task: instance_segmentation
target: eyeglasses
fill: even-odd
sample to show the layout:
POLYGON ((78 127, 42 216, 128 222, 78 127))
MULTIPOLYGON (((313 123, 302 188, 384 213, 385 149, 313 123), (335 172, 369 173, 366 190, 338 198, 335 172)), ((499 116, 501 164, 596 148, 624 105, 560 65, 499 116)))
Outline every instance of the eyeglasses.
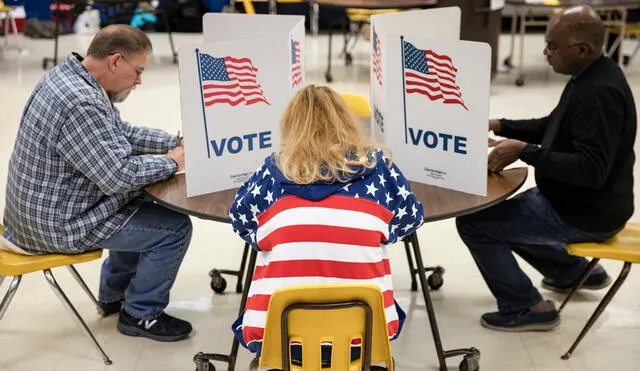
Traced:
POLYGON ((129 65, 133 68, 137 75, 137 76, 141 76, 143 74, 144 70, 145 69, 140 69, 135 67, 134 65, 129 62, 125 56, 121 54, 121 58, 129 65))
POLYGON ((589 46, 585 43, 578 43, 570 44, 566 46, 561 47, 556 44, 552 42, 546 42, 545 49, 551 53, 553 53, 561 48, 570 48, 576 46, 582 45, 586 45, 589 46))

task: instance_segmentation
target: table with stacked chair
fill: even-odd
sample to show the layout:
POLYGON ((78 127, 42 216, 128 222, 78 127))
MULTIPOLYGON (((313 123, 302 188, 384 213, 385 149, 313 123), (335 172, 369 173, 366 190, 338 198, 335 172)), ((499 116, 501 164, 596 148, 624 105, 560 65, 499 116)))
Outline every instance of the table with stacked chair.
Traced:
MULTIPOLYGON (((614 47, 619 51, 618 63, 621 67, 623 61, 622 40, 627 33, 627 14, 630 9, 640 8, 640 1, 636 0, 506 0, 506 5, 513 8, 511 31, 510 54, 504 61, 505 67, 513 67, 513 59, 515 51, 515 39, 517 34, 520 40, 519 45, 517 75, 515 83, 518 87, 524 85, 524 38, 527 27, 536 26, 546 26, 549 21, 532 19, 532 14, 540 14, 541 10, 551 14, 561 9, 582 5, 589 5, 602 15, 604 24, 607 28, 607 38, 614 34, 617 39, 614 47)), ((609 55, 613 50, 606 50, 609 55)))
MULTIPOLYGON (((59 40, 61 21, 66 14, 62 13, 73 11, 71 7, 64 7, 61 5, 67 5, 83 7, 97 5, 108 5, 113 6, 129 4, 135 5, 141 1, 125 0, 56 0, 52 7, 55 18, 54 45, 53 57, 44 57, 42 63, 43 69, 47 69, 51 65, 55 66, 58 62, 58 58, 59 40)), ((175 65, 178 61, 178 56, 175 48, 170 24, 167 13, 161 8, 157 8, 152 10, 138 10, 143 13, 153 13, 159 15, 162 19, 165 25, 169 40, 172 60, 175 65)))
MULTIPOLYGON (((344 40, 341 56, 344 56, 346 65, 352 64, 353 58, 350 52, 349 44, 352 39, 357 40, 358 32, 363 24, 367 23, 372 15, 393 12, 414 8, 426 8, 435 6, 438 0, 308 0, 319 8, 318 12, 324 7, 344 10, 344 16, 337 23, 342 25, 344 40), (356 32, 350 32, 350 24, 356 24, 356 32)), ((332 66, 332 26, 336 23, 332 23, 329 28, 329 38, 327 68, 325 72, 325 79, 328 83, 333 81, 332 66)))

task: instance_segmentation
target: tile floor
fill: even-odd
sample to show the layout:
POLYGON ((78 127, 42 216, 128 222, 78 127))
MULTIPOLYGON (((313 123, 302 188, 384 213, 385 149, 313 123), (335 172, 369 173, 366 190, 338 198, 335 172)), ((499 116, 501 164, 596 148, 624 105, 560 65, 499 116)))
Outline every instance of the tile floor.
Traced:
MULTIPOLYGON (((191 321, 196 330, 188 340, 167 344, 123 336, 115 328, 116 318, 101 318, 65 269, 55 271, 60 282, 114 362, 112 366, 105 366, 80 329, 70 317, 39 274, 27 275, 0 325, 0 370, 17 371, 85 371, 172 371, 193 370, 192 356, 198 351, 229 352, 232 334, 229 328, 236 315, 240 296, 229 291, 222 295, 214 295, 209 288, 208 272, 212 267, 235 268, 239 262, 242 244, 227 225, 194 219, 195 229, 193 241, 172 293, 169 312, 191 321)), ((561 326, 549 333, 512 334, 489 331, 479 325, 479 314, 495 309, 495 304, 470 256, 457 236, 452 219, 426 225, 419 230, 425 262, 440 264, 447 268, 443 289, 432 294, 446 348, 476 346, 482 351, 481 370, 496 371, 543 371, 582 370, 631 371, 640 369, 640 297, 636 294, 640 276, 633 272, 615 300, 569 361, 560 360, 560 356, 569 346, 604 293, 581 293, 566 310, 561 326)), ((0 61, 0 211, 4 206, 6 171, 22 109, 33 87, 42 76, 41 58, 52 51, 52 41, 27 40, 27 51, 20 56, 8 49, 0 61)), ((527 78, 526 87, 514 87, 515 73, 500 73, 491 84, 491 116, 530 117, 546 114, 553 108, 562 90, 565 78, 552 74, 541 54, 544 44, 540 34, 526 37, 527 78)), ((181 126, 177 67, 171 63, 165 34, 152 34, 155 53, 144 76, 144 82, 121 107, 123 117, 133 123, 161 128, 174 133, 181 126)), ((393 345, 399 371, 437 370, 437 362, 422 297, 409 291, 409 280, 403 248, 399 245, 391 251, 396 292, 400 303, 408 311, 408 321, 402 336, 393 345)), ((339 91, 369 95, 368 44, 360 42, 354 53, 354 65, 347 67, 335 57, 333 87, 339 91)), ((327 37, 307 37, 307 82, 323 84, 327 37)), ((86 50, 91 37, 66 36, 61 39, 61 54, 86 50)), ((99 261, 77 267, 92 289, 97 290, 99 261)), ((640 100, 640 67, 637 63, 628 69, 628 79, 640 100)), ((180 34, 175 37, 178 46, 201 40, 201 35, 180 34)), ((251 356, 241 349, 237 370, 247 369, 251 356)), ((502 60, 508 53, 508 36, 502 36, 499 53, 502 60)), ((620 264, 604 262, 610 273, 617 275, 620 264)), ((539 274, 523 263, 535 283, 541 279, 539 274)), ((458 358, 449 361, 449 370, 457 370, 458 358)), ((560 301, 563 297, 545 292, 549 298, 560 301)), ((524 188, 534 185, 531 175, 524 188)))

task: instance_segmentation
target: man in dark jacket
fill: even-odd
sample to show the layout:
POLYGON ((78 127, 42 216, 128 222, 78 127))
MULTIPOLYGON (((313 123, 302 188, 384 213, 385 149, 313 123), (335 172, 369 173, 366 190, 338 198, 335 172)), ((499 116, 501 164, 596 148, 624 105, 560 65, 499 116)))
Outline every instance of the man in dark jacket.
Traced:
MULTIPOLYGON (((585 259, 569 255, 564 248, 567 243, 600 242, 610 238, 623 228, 634 209, 633 181, 634 145, 636 134, 636 113, 634 99, 623 72, 614 61, 603 55, 604 26, 599 16, 589 6, 579 6, 565 10, 552 19, 547 28, 544 54, 555 72, 571 76, 555 109, 545 118, 526 120, 490 120, 489 129, 498 135, 509 138, 493 143, 488 165, 489 171, 498 172, 518 159, 534 167, 537 186, 490 209, 457 219, 458 232, 470 250, 489 288, 497 300, 499 311, 483 314, 481 324, 492 329, 506 331, 548 330, 559 324, 559 315, 552 302, 545 300, 520 268, 512 252, 516 253, 544 275, 542 286, 553 291, 566 291, 579 277, 588 263, 585 259)), ((602 289, 611 283, 605 270, 597 266, 585 282, 584 288, 602 289)))

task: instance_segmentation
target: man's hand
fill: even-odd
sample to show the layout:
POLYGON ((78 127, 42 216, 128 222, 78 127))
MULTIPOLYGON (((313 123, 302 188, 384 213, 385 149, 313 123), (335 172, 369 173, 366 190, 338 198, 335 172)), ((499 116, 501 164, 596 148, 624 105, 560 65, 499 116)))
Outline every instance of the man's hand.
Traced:
POLYGON ((489 121, 489 131, 491 131, 495 134, 498 135, 501 127, 500 120, 494 119, 490 120, 489 121))
POLYGON ((518 160, 520 154, 527 144, 527 143, 521 141, 510 139, 492 142, 489 146, 494 148, 489 155, 488 160, 488 170, 491 172, 501 172, 505 167, 518 160))
POLYGON ((178 170, 176 171, 183 171, 184 169, 184 150, 182 146, 178 146, 167 153, 167 157, 171 158, 176 161, 176 162, 178 166, 178 170))

